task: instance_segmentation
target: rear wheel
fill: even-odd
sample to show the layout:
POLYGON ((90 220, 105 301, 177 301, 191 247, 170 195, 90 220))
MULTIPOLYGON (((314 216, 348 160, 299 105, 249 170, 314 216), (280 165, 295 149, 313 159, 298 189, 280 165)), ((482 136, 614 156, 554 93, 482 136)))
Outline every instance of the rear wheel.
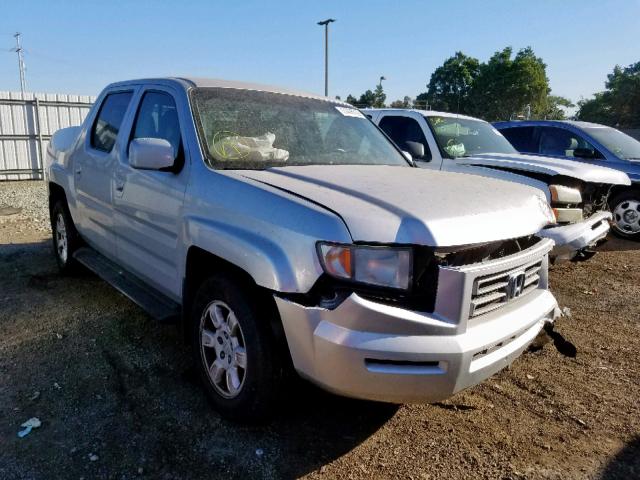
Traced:
POLYGON ((640 240, 640 191, 629 190, 620 193, 611 199, 610 204, 613 215, 613 230, 616 235, 625 238, 640 240))
POLYGON ((57 200, 51 210, 51 224, 53 239, 53 244, 54 252, 59 269, 64 274, 70 274, 76 272, 78 268, 78 264, 73 257, 73 253, 81 246, 81 240, 64 200, 57 200))
POLYGON ((282 362, 270 328, 270 318, 264 318, 271 309, 259 307, 258 296, 252 286, 229 275, 216 275, 204 281, 197 292, 192 309, 192 343, 195 360, 208 395, 217 410, 224 416, 240 422, 250 423, 267 419, 273 413, 283 380, 282 362))

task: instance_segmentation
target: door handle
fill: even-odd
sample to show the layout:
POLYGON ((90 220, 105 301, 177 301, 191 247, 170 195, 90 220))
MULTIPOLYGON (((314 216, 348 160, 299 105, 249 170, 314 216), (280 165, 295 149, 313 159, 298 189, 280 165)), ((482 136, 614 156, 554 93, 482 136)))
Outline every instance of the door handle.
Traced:
POLYGON ((75 173, 76 175, 80 175, 82 172, 81 166, 80 168, 79 166, 75 168, 75 173))

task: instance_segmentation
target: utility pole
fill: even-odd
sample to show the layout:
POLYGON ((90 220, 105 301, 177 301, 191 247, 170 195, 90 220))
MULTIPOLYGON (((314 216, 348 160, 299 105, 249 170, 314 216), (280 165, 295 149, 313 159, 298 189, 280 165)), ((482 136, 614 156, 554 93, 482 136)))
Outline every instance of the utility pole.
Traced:
POLYGON ((317 22, 318 25, 325 27, 325 88, 324 95, 328 97, 328 39, 329 29, 328 31, 329 24, 337 20, 330 18, 323 21, 317 22))
POLYGON ((23 54, 23 49, 21 45, 21 33, 17 32, 14 36, 16 39, 16 47, 12 50, 18 53, 18 57, 20 80, 21 92, 24 100, 25 89, 26 90, 25 72, 25 68, 23 54))

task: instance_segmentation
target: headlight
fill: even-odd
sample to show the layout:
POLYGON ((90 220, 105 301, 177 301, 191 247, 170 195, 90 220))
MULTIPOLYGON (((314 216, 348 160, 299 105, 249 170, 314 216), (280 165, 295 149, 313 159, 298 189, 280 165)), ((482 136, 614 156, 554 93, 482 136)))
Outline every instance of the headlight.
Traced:
POLYGON ((376 286, 407 290, 410 286, 412 274, 412 250, 408 248, 370 246, 348 245, 334 244, 321 242, 317 244, 320 261, 325 272, 333 277, 344 280, 376 286))
POLYGON ((550 185, 549 188, 550 190, 552 203, 567 204, 572 204, 576 205, 582 203, 582 199, 580 190, 573 188, 568 187, 561 185, 550 185))

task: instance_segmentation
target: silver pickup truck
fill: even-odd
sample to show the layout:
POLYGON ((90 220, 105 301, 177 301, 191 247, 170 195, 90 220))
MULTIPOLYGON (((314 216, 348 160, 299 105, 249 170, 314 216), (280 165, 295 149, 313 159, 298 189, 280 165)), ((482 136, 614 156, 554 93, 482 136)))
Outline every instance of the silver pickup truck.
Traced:
POLYGON ((290 365, 304 377, 333 392, 348 396, 394 402, 433 402, 479 382, 511 363, 558 313, 556 301, 548 289, 548 254, 554 242, 533 235, 554 219, 544 195, 532 187, 477 176, 417 169, 361 112, 341 102, 282 89, 217 80, 162 78, 114 83, 102 92, 82 126, 56 132, 48 148, 47 173, 54 248, 60 270, 68 273, 82 263, 162 321, 178 320, 191 344, 206 392, 223 415, 246 421, 264 417, 276 406, 290 365))
POLYGON ((366 109, 365 113, 402 149, 412 155, 414 161, 422 168, 474 174, 521 183, 539 188, 546 196, 556 215, 556 222, 538 233, 541 237, 553 239, 556 245, 551 254, 552 258, 562 260, 586 260, 595 254, 595 248, 609 233, 612 216, 608 209, 608 196, 616 187, 632 185, 629 177, 621 171, 606 167, 519 153, 500 132, 487 122, 471 117, 449 113, 411 109, 366 109))

